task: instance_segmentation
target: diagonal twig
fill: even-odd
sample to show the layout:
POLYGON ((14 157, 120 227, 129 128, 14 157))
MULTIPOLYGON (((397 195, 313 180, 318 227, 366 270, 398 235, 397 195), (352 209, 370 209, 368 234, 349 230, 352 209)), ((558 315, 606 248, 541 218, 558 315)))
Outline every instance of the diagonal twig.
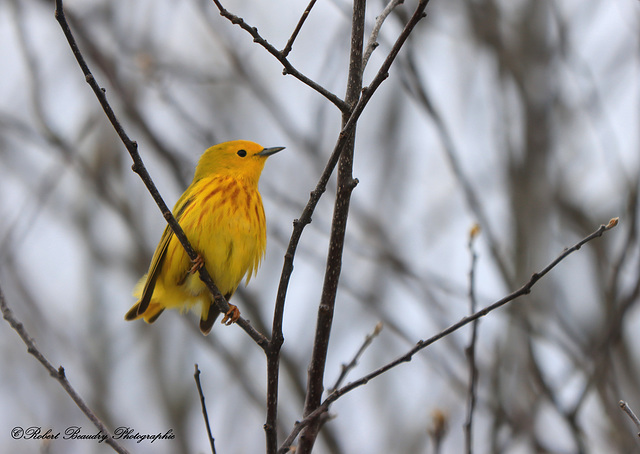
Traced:
POLYGON ((387 5, 376 19, 375 23, 365 48, 362 66, 362 71, 364 71, 371 55, 378 46, 379 44, 377 40, 380 30, 384 22, 389 15, 396 7, 404 2, 404 0, 390 0, 387 5))
POLYGON ((195 367, 194 379, 196 383, 197 389, 200 399, 203 416, 205 423, 208 436, 211 448, 212 454, 216 454, 215 444, 215 440, 212 434, 210 423, 206 406, 205 399, 201 384, 200 377, 201 372, 196 362, 195 367))
POLYGON ((542 270, 533 274, 529 281, 517 290, 492 304, 464 318, 426 340, 421 340, 411 349, 406 353, 376 370, 346 385, 330 394, 319 407, 309 414, 301 421, 296 422, 293 429, 278 451, 279 454, 285 454, 302 430, 307 426, 327 412, 331 404, 344 395, 357 388, 366 384, 371 380, 404 363, 411 361, 415 354, 461 328, 486 315, 523 295, 529 294, 535 284, 568 256, 579 249, 585 244, 601 236, 606 232, 618 225, 618 217, 612 219, 605 225, 601 225, 598 229, 581 240, 571 247, 564 250, 561 254, 542 270))
POLYGON ((629 417, 635 425, 638 432, 637 431, 637 436, 640 437, 640 420, 633 411, 625 400, 620 400, 619 405, 621 408, 629 417))
POLYGON ((362 344, 350 362, 342 365, 340 375, 332 387, 328 389, 329 394, 331 393, 340 387, 346 378, 349 372, 357 365, 358 361, 367 348, 369 347, 375 338, 379 335, 383 328, 383 322, 378 322, 372 332, 366 336, 362 344))
MULTIPOLYGON (((110 105, 107 99, 105 90, 100 87, 90 70, 77 44, 66 19, 64 13, 62 0, 56 0, 55 16, 60 25, 74 55, 85 77, 86 81, 92 89, 113 127, 129 153, 134 163, 131 169, 140 176, 151 195, 160 209, 164 217, 192 261, 196 260, 198 256, 188 240, 184 232, 167 206, 150 176, 142 160, 137 148, 137 143, 129 138, 110 105)), ((204 266, 199 269, 200 277, 214 297, 214 301, 221 312, 226 313, 229 309, 228 303, 218 289, 204 266)), ((246 320, 241 317, 236 322, 261 348, 265 349, 268 343, 266 337, 260 333, 246 320)))
POLYGON ((259 34, 257 28, 249 25, 241 18, 231 13, 223 7, 219 0, 212 0, 219 10, 220 14, 234 24, 239 26, 253 37, 254 42, 260 45, 278 60, 284 68, 283 73, 291 75, 319 93, 339 108, 341 111, 345 112, 349 109, 347 103, 331 92, 300 72, 290 63, 285 54, 277 49, 259 34))
POLYGON ((50 376, 56 380, 84 414, 99 431, 107 436, 104 441, 120 454, 127 454, 130 452, 117 443, 112 434, 102 421, 98 418, 68 381, 63 367, 55 368, 37 347, 33 338, 29 335, 24 326, 14 315, 5 300, 2 290, 0 288, 0 310, 2 311, 3 317, 17 333, 27 347, 28 353, 35 357, 45 368, 49 373, 50 376))
POLYGON ((309 15, 311 10, 314 6, 317 0, 310 0, 310 2, 303 13, 292 34, 284 48, 281 52, 282 56, 286 58, 291 51, 293 46, 293 44, 299 33, 304 23, 309 15))

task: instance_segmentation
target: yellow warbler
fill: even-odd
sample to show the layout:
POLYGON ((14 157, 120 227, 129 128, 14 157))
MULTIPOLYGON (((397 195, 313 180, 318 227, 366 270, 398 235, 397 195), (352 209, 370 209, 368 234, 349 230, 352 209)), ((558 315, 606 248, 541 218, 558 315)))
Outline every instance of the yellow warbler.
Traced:
MULTIPOLYGON (((155 251, 147 274, 140 279, 133 292, 139 301, 124 315, 126 320, 142 319, 152 324, 166 308, 200 309, 200 330, 207 335, 219 313, 213 302, 212 296, 196 272, 203 264, 218 288, 228 301, 246 274, 246 283, 256 272, 266 249, 266 222, 261 196, 258 190, 258 181, 268 156, 281 151, 284 147, 265 148, 255 143, 247 141, 232 141, 216 145, 206 150, 200 159, 192 182, 176 203, 173 213, 199 257, 195 263, 191 262, 183 247, 167 225, 155 251)), ((239 316, 238 308, 230 304, 230 309, 221 322, 234 323, 239 316)))

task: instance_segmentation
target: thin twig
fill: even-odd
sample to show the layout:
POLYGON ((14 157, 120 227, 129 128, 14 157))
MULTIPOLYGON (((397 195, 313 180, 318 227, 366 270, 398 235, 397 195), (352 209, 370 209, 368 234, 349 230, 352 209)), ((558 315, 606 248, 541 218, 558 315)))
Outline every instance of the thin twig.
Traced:
POLYGON ((372 341, 379 335, 383 327, 383 323, 379 322, 371 333, 366 336, 362 344, 350 362, 342 365, 340 374, 334 385, 328 389, 328 392, 331 393, 340 387, 350 371, 357 365, 358 361, 367 348, 371 345, 372 341))
POLYGON ((629 417, 635 425, 638 431, 636 436, 640 437, 640 420, 635 414, 626 401, 621 400, 620 402, 619 400, 619 405, 621 408, 629 417))
POLYGON ((285 454, 302 429, 327 412, 330 405, 344 395, 366 384, 371 380, 379 376, 403 363, 410 362, 415 354, 452 333, 523 295, 529 294, 535 284, 568 256, 579 249, 585 244, 601 236, 607 231, 615 227, 618 223, 618 217, 611 219, 608 224, 602 225, 595 231, 581 240, 570 248, 566 248, 561 254, 542 270, 533 274, 529 281, 517 290, 492 304, 473 314, 464 318, 428 339, 417 342, 415 346, 403 355, 376 370, 345 386, 333 392, 324 400, 320 406, 302 420, 295 423, 293 430, 281 446, 278 453, 285 454))
POLYGON ((213 437, 207 410, 205 402, 205 399, 200 380, 200 372, 197 362, 195 368, 194 378, 196 383, 197 389, 200 399, 202 411, 210 444, 212 452, 212 454, 216 454, 215 443, 214 437, 213 437))
POLYGON ((293 46, 293 44, 299 33, 304 23, 308 17, 312 8, 315 4, 317 0, 311 0, 302 15, 285 47, 281 52, 282 56, 286 58, 291 51, 293 46))
POLYGON ((449 417, 443 410, 436 408, 431 415, 432 420, 431 425, 427 430, 427 431, 433 442, 433 454, 439 454, 441 451, 442 443, 448 431, 449 421, 449 417))
MULTIPOLYGON (((86 81, 92 89, 116 132, 128 151, 134 163, 131 169, 140 176, 151 195, 155 201, 172 230, 192 261, 196 260, 198 256, 188 240, 184 232, 167 206, 150 176, 141 158, 137 148, 137 143, 129 138, 110 105, 106 97, 105 90, 100 87, 90 70, 73 36, 64 14, 62 0, 56 0, 55 16, 61 27, 76 59, 85 77, 86 81)), ((200 277, 212 294, 217 307, 221 312, 226 313, 229 309, 228 303, 218 289, 204 266, 199 269, 200 277)), ((264 335, 255 330, 248 321, 240 317, 236 322, 261 348, 266 349, 268 341, 264 335)))
POLYGON ((380 45, 377 40, 381 28, 384 22, 389 15, 396 7, 404 2, 404 0, 390 0, 379 16, 376 17, 376 20, 368 41, 366 45, 363 58, 362 71, 364 71, 371 55, 375 49, 380 45))
POLYGON ((348 106, 344 101, 334 94, 300 72, 289 62, 284 53, 279 51, 259 34, 257 28, 249 25, 241 18, 231 13, 223 7, 219 0, 212 0, 218 8, 221 16, 225 17, 234 24, 239 26, 253 37, 254 42, 260 45, 278 60, 284 68, 283 74, 289 74, 296 78, 319 93, 339 108, 343 112, 348 111, 348 106))
POLYGON ((103 434, 107 435, 105 443, 109 445, 117 452, 121 454, 129 454, 127 450, 116 442, 108 428, 105 425, 88 406, 79 394, 74 389, 66 377, 64 368, 61 365, 57 370, 37 347, 33 339, 28 333, 21 322, 16 318, 11 310, 8 306, 1 288, 0 289, 0 308, 4 318, 17 333, 27 347, 28 353, 35 357, 45 368, 49 373, 49 375, 57 381, 96 428, 103 434))
MULTIPOLYGON (((466 454, 472 454, 473 450, 473 419, 476 401, 476 396, 478 373, 476 362, 476 345, 478 334, 478 326, 479 320, 474 320, 471 329, 471 337, 468 346, 465 351, 469 365, 469 373, 468 396, 467 419, 464 425, 465 431, 466 454)), ((469 292, 470 314, 476 313, 475 278, 475 273, 477 258, 477 254, 473 243, 480 232, 480 228, 478 224, 474 224, 469 235, 468 248, 471 258, 471 263, 469 273, 469 292)))

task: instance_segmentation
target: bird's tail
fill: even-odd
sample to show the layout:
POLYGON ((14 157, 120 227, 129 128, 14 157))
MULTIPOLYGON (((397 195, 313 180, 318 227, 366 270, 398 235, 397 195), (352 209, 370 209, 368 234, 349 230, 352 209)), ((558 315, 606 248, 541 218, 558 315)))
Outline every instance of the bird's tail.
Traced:
POLYGON ((220 311, 215 307, 215 303, 210 302, 207 308, 203 302, 200 322, 199 326, 202 333, 206 335, 210 332, 215 321, 220 313, 220 311))
POLYGON ((143 313, 138 313, 140 302, 137 302, 125 315, 125 320, 130 321, 136 320, 142 318, 148 323, 153 323, 162 313, 164 311, 164 307, 159 304, 153 302, 148 305, 146 309, 143 313))

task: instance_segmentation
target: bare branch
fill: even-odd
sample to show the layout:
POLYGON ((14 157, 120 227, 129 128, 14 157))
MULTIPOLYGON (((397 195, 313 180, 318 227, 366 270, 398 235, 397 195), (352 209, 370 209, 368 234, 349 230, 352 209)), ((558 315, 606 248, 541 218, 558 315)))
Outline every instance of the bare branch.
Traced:
POLYGON ((348 107, 346 103, 340 98, 300 72, 289 62, 284 53, 279 51, 259 34, 257 28, 249 25, 241 18, 231 13, 223 7, 219 0, 213 0, 220 12, 220 15, 226 18, 234 24, 239 26, 253 37, 254 41, 263 47, 281 63, 284 68, 283 74, 289 74, 296 78, 306 85, 315 90, 339 108, 343 112, 347 111, 348 107))
MULTIPOLYGON (((318 312, 312 354, 308 370, 307 390, 303 414, 305 416, 315 410, 321 403, 324 389, 324 375, 338 287, 342 266, 342 260, 351 195, 358 182, 353 176, 353 165, 356 127, 346 135, 347 141, 338 163, 337 186, 323 286, 318 312)), ((362 65, 366 0, 355 0, 353 6, 349 67, 345 100, 348 105, 352 105, 359 99, 362 88, 362 65)), ((317 419, 302 431, 297 451, 303 454, 311 453, 323 420, 317 419)), ((342 121, 344 126, 350 120, 349 116, 345 111, 342 121)))
MULTIPOLYGON (((106 91, 100 87, 90 70, 77 44, 64 15, 62 0, 56 0, 55 16, 61 27, 75 57, 85 76, 86 82, 90 85, 107 116, 130 155, 134 163, 131 169, 140 176, 171 228, 192 261, 196 260, 198 256, 188 240, 184 232, 167 206, 150 176, 142 160, 137 148, 137 143, 129 138, 110 105, 106 97, 106 91)), ((221 312, 226 313, 229 309, 228 303, 218 289, 204 266, 199 268, 199 275, 212 294, 215 302, 221 312)), ((266 337, 253 328, 248 321, 240 317, 236 322, 261 348, 265 349, 268 342, 266 337)))
POLYGON ((396 7, 404 2, 404 0, 390 0, 386 7, 376 19, 375 23, 368 41, 366 45, 363 58, 362 71, 364 71, 371 55, 375 49, 379 46, 377 39, 381 28, 384 22, 389 15, 396 7))
POLYGON ((311 10, 315 4, 317 0, 311 0, 302 15, 292 34, 285 47, 281 52, 282 56, 286 58, 291 51, 293 46, 293 44, 299 33, 304 23, 309 15, 311 10))
POLYGON ((483 309, 463 319, 428 339, 417 342, 413 348, 403 355, 374 371, 353 382, 346 385, 330 394, 313 412, 309 414, 301 421, 296 422, 293 430, 277 452, 281 454, 285 453, 302 430, 326 413, 331 404, 344 395, 353 390, 368 383, 369 381, 402 364, 411 361, 414 355, 420 351, 452 333, 512 301, 519 297, 530 293, 533 286, 543 277, 568 256, 579 249, 585 244, 601 236, 607 231, 615 227, 618 223, 618 218, 612 218, 606 225, 602 225, 595 231, 581 240, 570 248, 566 248, 561 254, 542 270, 533 274, 529 281, 517 290, 483 309))
POLYGON ((427 431, 433 442, 434 448, 433 450, 434 454, 439 454, 441 451, 442 443, 448 431, 448 425, 449 418, 447 414, 437 407, 431 414, 432 421, 430 426, 427 431))
POLYGON ((379 335, 382 330, 383 326, 382 322, 379 322, 371 333, 366 336, 364 341, 350 362, 342 365, 341 372, 338 378, 335 383, 327 392, 331 393, 336 390, 341 385, 348 374, 357 364, 359 359, 365 351, 371 344, 375 338, 379 335))
MULTIPOLYGON (((472 322, 472 329, 471 336, 468 347, 465 350, 469 366, 468 400, 467 419, 464 425, 465 429, 465 436, 466 450, 467 454, 472 454, 473 450, 473 419, 476 401, 476 396, 478 373, 476 362, 476 345, 478 334, 478 325, 479 319, 472 322)), ((474 223, 469 235, 468 248, 471 258, 471 262, 469 274, 469 290, 470 314, 476 313, 475 278, 475 273, 477 258, 477 254, 474 246, 474 242, 480 232, 480 226, 474 223)))
POLYGON ((215 443, 214 437, 213 437, 210 424, 207 410, 205 402, 205 399, 200 380, 200 372, 197 362, 195 368, 194 378, 196 383, 197 389, 200 399, 203 417, 204 419, 208 436, 212 452, 212 454, 216 454, 215 443))
MULTIPOLYGON (((268 350, 268 418, 265 426, 266 430, 276 430, 271 427, 275 424, 277 400, 278 372, 277 368, 279 351, 284 340, 282 332, 282 324, 287 290, 293 269, 293 262, 299 241, 304 229, 311 221, 311 217, 323 193, 351 133, 364 109, 377 89, 388 76, 388 72, 404 44, 417 24, 424 16, 429 0, 421 0, 412 15, 399 35, 382 65, 368 87, 364 88, 348 119, 342 129, 328 162, 299 219, 294 220, 292 232, 285 256, 275 304, 272 337, 268 350)), ((293 438, 289 437, 277 452, 285 452, 304 426, 296 425, 299 429, 293 438)))
POLYGON ((17 333, 27 347, 28 353, 35 357, 44 367, 48 371, 50 376, 56 380, 95 427, 103 434, 108 435, 104 441, 120 454, 129 454, 127 450, 116 442, 108 428, 105 425, 88 406, 82 398, 72 386, 66 377, 64 368, 61 365, 57 370, 37 347, 34 340, 28 333, 21 322, 16 318, 11 310, 8 306, 1 288, 0 289, 0 308, 4 318, 17 333))
POLYGON ((635 425, 638 431, 636 436, 640 437, 640 420, 635 414, 626 401, 621 400, 620 402, 619 400, 619 405, 621 408, 629 417, 635 425))

